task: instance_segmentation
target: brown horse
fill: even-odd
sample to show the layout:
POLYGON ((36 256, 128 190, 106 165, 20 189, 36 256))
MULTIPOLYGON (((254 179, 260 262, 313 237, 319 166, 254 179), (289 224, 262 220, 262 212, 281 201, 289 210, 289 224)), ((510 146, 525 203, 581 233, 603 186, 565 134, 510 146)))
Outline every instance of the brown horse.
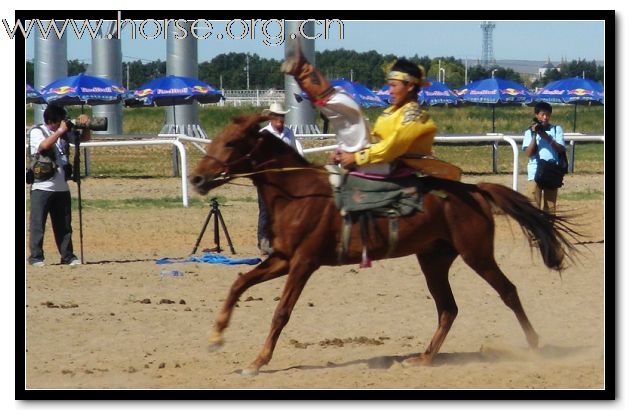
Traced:
MULTIPOLYGON (((237 177, 249 177, 258 188, 270 214, 272 254, 253 270, 239 276, 232 286, 209 339, 211 348, 217 348, 223 343, 222 334, 228 324, 235 305, 242 294, 254 285, 288 274, 284 289, 274 314, 270 332, 260 353, 243 375, 256 375, 261 367, 269 362, 278 339, 309 277, 322 265, 339 266, 338 251, 341 240, 342 218, 332 199, 332 191, 325 168, 310 164, 287 145, 267 132, 259 133, 259 124, 265 118, 251 115, 237 118, 207 146, 207 152, 191 175, 190 181, 198 192, 203 194, 237 177)), ((537 348, 538 337, 524 311, 515 287, 501 271, 494 259, 494 230, 492 204, 516 220, 529 240, 539 248, 545 264, 554 270, 562 270, 564 256, 574 249, 562 233, 575 234, 563 217, 550 214, 534 207, 526 197, 502 185, 487 183, 474 185, 427 177, 423 179, 426 190, 440 190, 443 194, 424 193, 424 210, 400 219, 397 245, 391 257, 401 257, 415 253, 437 308, 438 326, 424 354, 404 360, 405 365, 430 364, 444 341, 458 312, 448 279, 449 268, 458 255, 497 291, 504 303, 514 312, 531 348, 537 348)), ((350 244, 345 264, 357 264, 363 259, 359 228, 355 225, 351 230, 350 244)), ((367 246, 372 259, 385 259, 388 253, 388 240, 370 237, 367 246)), ((387 218, 376 218, 377 230, 388 232, 387 218)))

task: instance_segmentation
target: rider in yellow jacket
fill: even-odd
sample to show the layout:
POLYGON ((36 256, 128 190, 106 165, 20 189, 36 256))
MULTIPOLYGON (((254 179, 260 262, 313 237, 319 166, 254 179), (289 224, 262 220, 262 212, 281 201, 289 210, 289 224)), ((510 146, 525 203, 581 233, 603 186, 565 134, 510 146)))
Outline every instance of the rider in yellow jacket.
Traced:
POLYGON ((356 165, 362 165, 370 163, 390 162, 399 157, 404 157, 405 154, 412 153, 419 155, 432 155, 432 146, 437 127, 433 121, 426 112, 421 111, 416 101, 411 101, 400 107, 392 106, 386 109, 378 119, 371 134, 373 139, 379 141, 368 148, 353 154, 356 165))
POLYGON ((302 54, 298 43, 294 42, 287 51, 282 68, 284 72, 293 76, 299 85, 309 96, 313 102, 331 121, 340 146, 334 157, 334 161, 346 168, 355 168, 359 171, 369 173, 387 174, 393 169, 391 164, 399 160, 423 173, 453 179, 459 179, 461 172, 457 167, 435 159, 425 159, 432 156, 432 147, 437 127, 428 114, 420 109, 417 101, 420 88, 431 84, 425 79, 424 69, 405 59, 398 59, 387 74, 391 106, 380 115, 371 133, 359 106, 345 92, 336 90, 302 54))

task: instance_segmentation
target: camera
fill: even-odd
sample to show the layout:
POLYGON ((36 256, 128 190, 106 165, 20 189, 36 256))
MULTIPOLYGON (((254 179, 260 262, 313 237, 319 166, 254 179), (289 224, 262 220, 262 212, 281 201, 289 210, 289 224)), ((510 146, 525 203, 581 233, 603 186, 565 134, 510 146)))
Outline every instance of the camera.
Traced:
POLYGON ((108 126, 108 122, 107 117, 93 117, 85 124, 80 123, 74 119, 72 120, 68 119, 65 121, 68 128, 71 129, 88 129, 94 131, 106 131, 108 126))
POLYGON ((544 128, 544 127, 543 123, 536 118, 534 117, 532 120, 535 125, 534 130, 535 131, 543 130, 544 128))

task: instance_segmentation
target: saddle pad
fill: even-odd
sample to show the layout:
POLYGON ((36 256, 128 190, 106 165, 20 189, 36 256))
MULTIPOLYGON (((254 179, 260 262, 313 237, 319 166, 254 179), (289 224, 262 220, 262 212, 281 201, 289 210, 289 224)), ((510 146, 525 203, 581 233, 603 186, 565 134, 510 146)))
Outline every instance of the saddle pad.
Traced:
POLYGON ((345 174, 336 174, 341 176, 341 182, 333 185, 333 189, 336 206, 343 212, 356 212, 379 209, 393 209, 401 216, 405 216, 417 211, 422 211, 422 181, 414 175, 384 180, 376 180, 345 174))

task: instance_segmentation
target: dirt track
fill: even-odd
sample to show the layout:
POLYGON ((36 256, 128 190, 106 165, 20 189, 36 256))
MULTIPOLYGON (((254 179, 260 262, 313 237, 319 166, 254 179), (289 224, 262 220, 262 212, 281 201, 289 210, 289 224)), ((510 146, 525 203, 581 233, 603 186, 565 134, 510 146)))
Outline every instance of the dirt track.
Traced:
MULTIPOLYGON (((458 258, 451 269, 451 282, 460 312, 433 368, 402 368, 401 358, 423 351, 436 326, 435 308, 414 257, 375 262, 373 268, 360 270, 355 266, 319 269, 311 278, 281 336, 272 360, 256 378, 244 378, 237 373, 255 358, 267 334, 283 278, 256 286, 244 294, 225 335, 226 345, 216 353, 206 351, 206 340, 216 314, 236 274, 250 267, 187 263, 155 265, 155 258, 188 256, 209 209, 205 208, 106 210, 85 208, 83 214, 86 265, 74 268, 52 264, 42 268, 26 267, 26 388, 192 388, 213 389, 236 388, 370 388, 440 389, 481 388, 562 388, 601 389, 604 384, 604 221, 604 201, 559 201, 560 209, 581 212, 578 220, 591 243, 583 246, 579 264, 570 266, 561 277, 543 266, 539 255, 532 253, 517 224, 497 216, 496 258, 502 269, 518 288, 525 310, 541 338, 541 351, 531 353, 515 318, 490 287, 458 258), (162 269, 184 270, 185 276, 159 278, 162 269)), ((257 205, 252 187, 227 185, 216 192, 232 200, 222 210, 239 258, 257 256, 255 245, 257 205)), ((175 196, 179 193, 179 179, 126 180, 86 179, 81 186, 84 199, 175 196)), ((603 190, 603 176, 570 176, 565 191, 603 190)), ((48 261, 55 264, 59 258, 48 226, 45 249, 48 261)), ((470 183, 484 179, 509 185, 509 176, 466 178, 470 183)), ((212 231, 208 231, 200 248, 212 246, 212 231)), ((75 243, 78 252, 78 218, 74 213, 75 243)))

